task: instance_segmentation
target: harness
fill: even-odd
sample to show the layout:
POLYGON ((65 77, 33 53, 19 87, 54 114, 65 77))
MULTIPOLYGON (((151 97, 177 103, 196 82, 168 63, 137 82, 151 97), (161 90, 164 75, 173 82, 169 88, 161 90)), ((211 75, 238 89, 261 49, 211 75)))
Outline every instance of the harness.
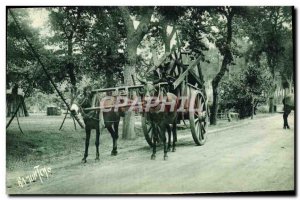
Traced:
MULTIPOLYGON (((167 100, 168 98, 168 89, 167 89, 164 87, 160 85, 158 85, 158 89, 155 89, 154 87, 153 91, 157 92, 157 94, 153 94, 159 99, 157 99, 159 103, 157 105, 149 107, 151 108, 149 109, 153 109, 155 110, 151 110, 155 112, 156 111, 161 109, 161 104, 164 103, 163 99, 167 100)), ((177 109, 178 107, 178 100, 176 97, 176 103, 175 101, 174 109, 177 109)), ((169 105, 165 105, 165 107, 166 110, 163 111, 171 111, 167 108, 169 108, 169 105)), ((145 105, 145 102, 143 102, 143 105, 145 105)), ((171 94, 173 94, 172 92, 171 94)))
MULTIPOLYGON (((100 122, 101 121, 100 117, 99 119, 92 116, 90 116, 94 114, 87 114, 87 112, 89 112, 96 113, 100 111, 89 111, 85 112, 84 109, 84 107, 82 105, 86 102, 88 102, 90 106, 91 104, 91 103, 87 101, 89 101, 88 97, 84 97, 84 100, 83 98, 82 103, 79 103, 77 104, 79 108, 79 112, 81 113, 83 118, 90 119, 100 122)), ((110 121, 104 120, 104 124, 106 122, 117 122, 120 120, 110 121)), ((97 95, 96 98, 98 97, 97 95)))
POLYGON ((92 114, 86 114, 88 113, 84 111, 84 109, 82 105, 89 100, 87 97, 84 97, 83 101, 81 102, 83 103, 79 103, 77 104, 79 108, 79 112, 81 113, 83 118, 97 120, 95 121, 100 121, 100 119, 93 117, 94 113, 97 113, 97 111, 88 111, 88 112, 92 112, 92 114))

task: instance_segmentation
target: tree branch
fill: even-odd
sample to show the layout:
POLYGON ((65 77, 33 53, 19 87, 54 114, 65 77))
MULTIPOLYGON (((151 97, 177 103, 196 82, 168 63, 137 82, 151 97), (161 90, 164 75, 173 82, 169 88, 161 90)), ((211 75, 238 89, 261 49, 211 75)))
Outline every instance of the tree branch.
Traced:
POLYGON ((73 28, 74 31, 76 31, 78 24, 80 20, 81 14, 81 10, 77 10, 77 14, 74 24, 72 22, 71 24, 73 28))
POLYGON ((58 19, 58 23, 62 30, 66 36, 67 39, 69 36, 66 30, 66 26, 64 25, 63 25, 62 21, 59 21, 58 19))
POLYGON ((144 12, 141 16, 141 20, 135 32, 136 32, 137 36, 139 36, 141 40, 147 32, 148 31, 148 27, 150 23, 151 17, 154 10, 152 7, 146 9, 145 14, 144 12), (145 27, 146 25, 146 29, 145 27))
POLYGON ((120 13, 124 21, 127 31, 128 34, 132 34, 131 31, 134 30, 134 27, 132 19, 130 18, 130 14, 129 10, 127 6, 121 6, 119 7, 120 13))
POLYGON ((168 37, 169 41, 171 40, 176 32, 176 28, 174 24, 172 31, 168 37))

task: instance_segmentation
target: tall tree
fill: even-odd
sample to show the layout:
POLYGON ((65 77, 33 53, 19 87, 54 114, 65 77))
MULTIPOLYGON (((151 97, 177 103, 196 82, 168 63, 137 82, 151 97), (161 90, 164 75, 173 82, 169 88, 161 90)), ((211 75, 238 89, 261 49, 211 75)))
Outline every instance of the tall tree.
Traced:
POLYGON ((38 30, 30 27, 30 23, 27 10, 25 9, 12 9, 13 12, 23 30, 21 32, 10 14, 8 15, 7 30, 7 57, 6 84, 8 89, 16 85, 20 86, 22 89, 26 89, 28 86, 32 87, 33 82, 39 77, 40 73, 39 72, 35 78, 32 73, 37 71, 36 59, 29 48, 27 43, 24 37, 25 34, 29 40, 34 42, 34 46, 40 50, 43 48, 43 47, 39 39, 38 30))
POLYGON ((154 23, 155 26, 156 24, 156 29, 160 35, 156 35, 162 39, 165 48, 165 52, 170 52, 171 48, 171 41, 176 33, 179 25, 180 25, 179 20, 185 13, 187 8, 186 7, 170 6, 159 6, 155 8, 155 12, 157 20, 159 20, 154 23))
POLYGON ((246 27, 245 29, 249 37, 252 42, 251 51, 251 58, 256 60, 256 62, 259 62, 260 58, 263 54, 266 56, 268 65, 273 78, 273 88, 272 86, 269 102, 269 111, 274 113, 274 95, 277 88, 277 74, 280 73, 282 79, 286 79, 286 75, 291 73, 288 72, 293 70, 293 61, 292 57, 287 58, 287 50, 291 54, 293 50, 287 45, 292 43, 292 7, 266 7, 260 7, 255 9, 251 9, 251 11, 247 21, 246 22, 246 27), (287 63, 282 62, 284 59, 287 63), (288 73, 281 73, 284 71, 288 73), (289 63, 287 59, 290 61, 289 63))
MULTIPOLYGON (((119 7, 120 13, 121 14, 126 31, 126 42, 125 40, 126 45, 125 49, 126 59, 126 64, 124 68, 124 85, 133 85, 133 81, 131 77, 135 75, 135 71, 137 60, 137 50, 138 46, 148 31, 148 27, 150 23, 151 17, 153 13, 154 7, 136 7, 132 8, 123 6, 125 7, 119 7), (138 23, 137 27, 135 29, 135 23, 138 23)), ((123 134, 123 138, 130 139, 135 138, 136 136, 134 128, 134 113, 128 112, 124 119, 123 134)))
POLYGON ((61 47, 55 52, 63 57, 60 70, 61 69, 60 73, 68 76, 70 82, 75 92, 76 87, 77 79, 81 76, 76 76, 79 70, 79 66, 78 59, 76 60, 75 54, 78 53, 79 43, 84 39, 89 28, 89 24, 90 22, 87 15, 82 7, 59 7, 55 8, 50 8, 50 12, 49 16, 51 25, 55 35, 51 38, 50 42, 57 47, 61 47))
POLYGON ((81 43, 82 49, 82 53, 83 65, 86 72, 94 79, 98 79, 102 74, 105 83, 99 87, 113 87, 119 82, 123 79, 123 66, 125 65, 124 44, 123 44, 126 36, 124 24, 120 23, 121 17, 117 8, 113 7, 91 7, 85 8, 89 13, 91 20, 95 22, 92 23, 86 39, 81 43))
POLYGON ((279 64, 278 64, 280 68, 279 70, 280 72, 282 83, 282 88, 286 90, 284 91, 287 92, 287 90, 290 94, 293 90, 293 86, 295 82, 294 65, 294 48, 293 44, 292 33, 291 35, 292 30, 289 31, 288 30, 285 38, 286 42, 284 44, 284 52, 283 56, 281 56, 279 60, 279 64))
MULTIPOLYGON (((222 28, 223 24, 219 24, 219 28, 222 33, 219 38, 217 38, 216 42, 216 46, 219 50, 220 54, 224 57, 223 58, 220 70, 214 78, 212 82, 213 96, 213 101, 211 109, 210 122, 212 125, 216 125, 217 123, 218 101, 219 103, 219 84, 228 69, 228 66, 233 63, 232 44, 232 39, 233 31, 232 29, 233 19, 238 9, 239 8, 233 7, 220 7, 216 9, 220 15, 224 17, 225 21, 225 30, 222 30, 222 28)), ((217 18, 214 20, 218 20, 217 18)))

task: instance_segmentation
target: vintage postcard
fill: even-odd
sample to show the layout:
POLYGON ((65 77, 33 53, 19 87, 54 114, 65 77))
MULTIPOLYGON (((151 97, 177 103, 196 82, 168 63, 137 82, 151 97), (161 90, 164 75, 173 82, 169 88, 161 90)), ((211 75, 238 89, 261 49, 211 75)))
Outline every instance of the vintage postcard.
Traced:
POLYGON ((6 191, 8 195, 111 195, 228 194, 256 194, 262 192, 295 194, 295 69, 294 46, 295 32, 294 7, 285 6, 54 6, 40 7, 6 7, 6 191))

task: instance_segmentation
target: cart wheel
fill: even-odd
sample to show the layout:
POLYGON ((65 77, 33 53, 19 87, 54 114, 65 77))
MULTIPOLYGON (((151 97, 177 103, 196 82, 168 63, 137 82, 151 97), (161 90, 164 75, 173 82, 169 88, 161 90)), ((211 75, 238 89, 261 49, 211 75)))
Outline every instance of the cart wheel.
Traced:
POLYGON ((195 91, 191 94, 191 100, 189 109, 190 108, 195 108, 189 110, 189 116, 191 132, 195 143, 198 145, 204 145, 206 141, 207 137, 206 129, 207 127, 208 114, 208 110, 206 102, 204 97, 201 92, 195 91))
POLYGON ((147 119, 147 114, 145 113, 142 117, 142 127, 145 138, 150 147, 152 147, 153 143, 153 134, 152 130, 153 128, 151 124, 147 119))

